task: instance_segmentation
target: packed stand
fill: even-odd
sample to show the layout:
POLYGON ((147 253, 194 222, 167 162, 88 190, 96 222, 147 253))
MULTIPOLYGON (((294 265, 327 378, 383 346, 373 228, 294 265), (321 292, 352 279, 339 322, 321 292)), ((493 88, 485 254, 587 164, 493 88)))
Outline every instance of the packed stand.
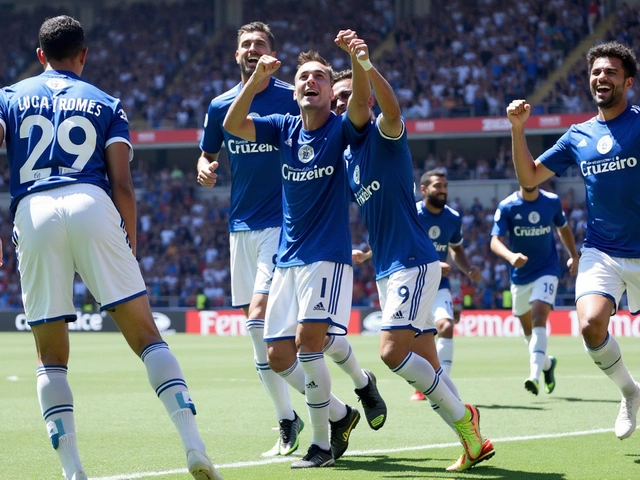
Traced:
MULTIPOLYGON (((539 106, 533 106, 533 113, 576 113, 595 112, 594 104, 590 91, 589 80, 587 72, 587 64, 586 59, 573 65, 566 76, 557 82, 539 106)), ((618 41, 627 45, 636 52, 640 52, 640 5, 629 6, 625 3, 617 10, 614 24, 600 41, 618 41)), ((635 86, 628 92, 629 103, 636 104, 640 103, 640 89, 635 86)))
MULTIPOLYGON (((195 307, 197 294, 204 293, 209 308, 230 307, 229 243, 228 224, 229 202, 210 195, 198 195, 198 186, 177 169, 166 169, 151 175, 135 171, 138 194, 138 229, 137 256, 146 282, 150 300, 153 307, 195 307)), ((490 232, 497 203, 495 198, 490 205, 484 205, 477 199, 469 205, 463 205, 458 198, 450 198, 449 205, 462 215, 465 249, 470 260, 482 270, 483 282, 474 286, 452 266, 452 293, 460 298, 469 293, 474 303, 467 308, 502 308, 502 293, 509 288, 509 277, 506 263, 495 256, 489 249, 490 232)), ((0 308, 22 308, 15 252, 11 239, 11 220, 8 211, 1 211, 0 235, 2 239, 4 264, 0 270, 0 308)), ((370 260, 354 267, 353 307, 379 307, 374 270, 370 260)), ((578 249, 582 245, 586 224, 585 206, 575 201, 573 190, 562 199, 564 209, 575 236, 578 249)), ((354 203, 351 212, 352 247, 361 249, 366 246, 368 236, 357 207, 354 203)), ((567 275, 566 267, 559 278, 558 304, 573 305, 573 278, 567 275)), ((79 309, 92 301, 89 292, 77 277, 74 286, 74 300, 79 309)), ((562 266, 566 263, 566 253, 558 239, 557 246, 562 266)))

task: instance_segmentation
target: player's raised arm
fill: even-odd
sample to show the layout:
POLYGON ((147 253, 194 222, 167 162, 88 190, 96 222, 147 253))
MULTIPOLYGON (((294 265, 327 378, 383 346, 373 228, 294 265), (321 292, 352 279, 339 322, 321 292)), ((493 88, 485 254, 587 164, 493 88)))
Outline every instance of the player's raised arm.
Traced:
POLYGON ((532 157, 527 145, 525 133, 525 124, 530 115, 531 106, 524 100, 520 99, 511 102, 507 108, 507 116, 511 124, 512 146, 512 153, 514 165, 519 183, 523 186, 528 187, 536 186, 553 176, 553 172, 532 157))
POLYGON ((362 39, 355 39, 351 42, 350 47, 357 52, 356 56, 358 62, 365 70, 373 88, 376 100, 382 112, 379 118, 379 125, 382 132, 386 135, 392 138, 397 138, 403 133, 403 124, 401 116, 401 110, 396 96, 391 86, 386 80, 372 64, 370 59, 368 47, 362 39))
POLYGON ((357 130, 361 130, 370 123, 370 118, 369 99, 371 95, 371 88, 369 80, 365 70, 357 60, 357 54, 361 51, 360 47, 351 49, 352 42, 357 39, 356 32, 351 30, 341 30, 336 37, 335 42, 338 46, 350 54, 352 66, 352 94, 348 101, 347 110, 347 114, 351 122, 357 130))
POLYGON ((248 141, 255 141, 256 137, 255 127, 252 118, 248 116, 251 103, 260 87, 263 80, 275 72, 280 66, 281 62, 272 56, 266 55, 262 55, 259 59, 255 70, 244 85, 241 91, 236 98, 229 109, 223 123, 223 128, 233 135, 244 139, 248 141))

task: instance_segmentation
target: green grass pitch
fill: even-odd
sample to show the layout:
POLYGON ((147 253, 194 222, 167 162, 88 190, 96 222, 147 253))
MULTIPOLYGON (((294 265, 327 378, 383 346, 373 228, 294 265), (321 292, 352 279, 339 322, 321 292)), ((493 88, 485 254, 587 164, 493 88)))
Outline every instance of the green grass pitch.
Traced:
MULTIPOLYGON (((254 371, 250 341, 247 337, 208 337, 177 335, 166 338, 180 362, 198 410, 197 421, 211 456, 225 479, 329 479, 352 480, 387 479, 506 479, 542 480, 627 479, 640 478, 640 432, 621 443, 612 432, 620 401, 616 386, 592 364, 579 338, 550 337, 549 352, 558 358, 556 392, 535 397, 522 388, 528 373, 528 352, 521 338, 456 338, 453 376, 464 401, 480 407, 483 433, 494 441, 496 457, 467 472, 454 474, 443 471, 462 451, 453 434, 425 402, 409 403, 411 388, 383 365, 378 356, 378 337, 349 337, 362 366, 376 372, 379 388, 389 407, 388 423, 379 431, 370 430, 363 419, 352 434, 349 452, 332 468, 292 472, 289 458, 263 459, 260 454, 274 445, 277 435, 273 408, 254 371)), ((69 378, 74 394, 79 447, 85 468, 92 479, 107 480, 144 479, 172 480, 189 478, 177 433, 148 384, 144 368, 118 334, 77 334, 73 334, 69 378)), ((0 480, 60 480, 62 470, 47 438, 35 392, 35 351, 30 334, 6 333, 0 337, 0 480)), ((358 406, 350 379, 328 360, 335 393, 350 405, 358 406)), ((627 366, 640 378, 640 352, 637 339, 619 339, 627 366)), ((293 404, 305 422, 308 417, 302 395, 291 392, 293 404)), ((309 446, 309 427, 302 434, 299 455, 309 446)))

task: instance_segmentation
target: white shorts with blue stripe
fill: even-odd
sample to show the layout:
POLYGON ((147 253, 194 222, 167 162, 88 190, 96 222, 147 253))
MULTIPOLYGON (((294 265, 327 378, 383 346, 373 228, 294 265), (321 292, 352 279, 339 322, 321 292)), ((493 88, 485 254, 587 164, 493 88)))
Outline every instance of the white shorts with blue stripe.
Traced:
POLYGON ((382 312, 382 330, 405 329, 410 329, 418 333, 436 332, 432 311, 441 278, 441 269, 439 260, 425 265, 401 270, 393 273, 388 277, 378 280, 377 284, 382 312))
POLYGON ((265 341, 295 338, 298 322, 321 322, 330 324, 328 334, 346 335, 350 316, 353 282, 353 270, 350 265, 325 261, 320 261, 308 265, 283 268, 276 268, 266 309, 264 337, 265 341))

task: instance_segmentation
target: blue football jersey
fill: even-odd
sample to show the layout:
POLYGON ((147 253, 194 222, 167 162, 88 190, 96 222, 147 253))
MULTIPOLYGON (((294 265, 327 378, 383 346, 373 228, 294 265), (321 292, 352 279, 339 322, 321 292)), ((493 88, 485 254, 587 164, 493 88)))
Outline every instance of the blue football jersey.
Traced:
POLYGON ((0 90, 0 123, 4 127, 7 152, 11 174, 10 180, 11 208, 13 213, 21 198, 31 193, 75 182, 95 184, 110 193, 110 187, 106 172, 105 150, 111 143, 124 142, 131 147, 128 120, 119 100, 105 93, 69 71, 47 70, 38 76, 29 78, 0 90))
POLYGON ((369 241, 377 280, 387 277, 396 271, 429 263, 438 259, 432 244, 426 239, 426 233, 420 225, 414 203, 413 164, 408 146, 406 130, 396 139, 385 136, 380 130, 377 120, 369 129, 365 139, 359 145, 351 145, 344 151, 344 158, 347 163, 349 184, 356 201, 360 206, 364 223, 369 233, 369 241))
MULTIPOLYGON (((424 229, 427 233, 437 252, 441 262, 447 262, 449 245, 454 246, 461 245, 463 241, 462 232, 462 222, 459 213, 446 205, 439 214, 434 214, 427 209, 423 200, 416 204, 419 220, 424 229)), ((448 277, 442 276, 439 289, 450 289, 450 281, 448 277)))
MULTIPOLYGON (((222 126, 225 117, 231 105, 241 90, 242 84, 237 86, 212 100, 205 118, 203 134, 199 147, 205 152, 215 154, 219 152, 223 142, 225 143, 230 164, 232 179, 229 221, 229 230, 233 232, 263 229, 280 226, 282 222, 282 181, 277 167, 279 163, 279 152, 276 146, 247 141, 229 134, 222 126)), ((250 116, 261 117, 273 113, 298 115, 299 111, 298 105, 293 96, 293 86, 272 77, 267 88, 255 96, 250 108, 250 116)))
POLYGON ((511 251, 524 254, 529 258, 527 262, 522 268, 515 268, 510 265, 511 280, 513 284, 520 285, 531 283, 541 276, 548 275, 559 276, 559 261, 556 249, 552 226, 561 227, 567 223, 558 195, 540 189, 538 197, 535 201, 524 201, 519 192, 515 192, 500 202, 496 211, 491 235, 505 237, 508 233, 509 239, 509 247, 511 251))
POLYGON ((587 227, 584 246, 595 248, 615 257, 628 258, 640 258, 640 197, 637 190, 640 183, 640 167, 638 163, 640 152, 640 107, 634 105, 629 107, 613 120, 606 122, 594 118, 586 122, 572 126, 553 146, 539 157, 542 164, 560 176, 571 165, 577 165, 584 180, 586 189, 586 197, 587 227))
POLYGON ((287 267, 305 265, 320 261, 329 261, 351 265, 351 239, 348 210, 350 199, 350 193, 346 177, 346 170, 342 155, 348 144, 358 142, 363 137, 354 128, 346 114, 339 116, 332 113, 324 126, 312 131, 305 131, 300 116, 270 115, 253 119, 256 131, 256 143, 275 145, 280 151, 280 165, 273 166, 280 172, 283 189, 283 207, 282 230, 278 254, 277 267, 287 267))

